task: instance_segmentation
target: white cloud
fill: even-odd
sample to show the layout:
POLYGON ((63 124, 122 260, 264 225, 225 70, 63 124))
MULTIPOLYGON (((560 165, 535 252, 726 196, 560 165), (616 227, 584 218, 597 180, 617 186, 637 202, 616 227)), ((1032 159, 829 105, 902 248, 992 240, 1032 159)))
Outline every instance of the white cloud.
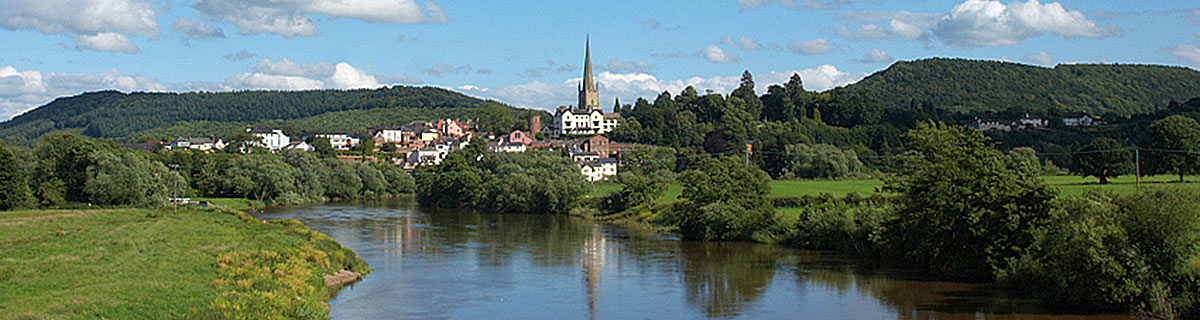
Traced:
POLYGON ((710 44, 699 52, 698 54, 710 62, 717 63, 732 63, 740 61, 740 57, 737 56, 720 48, 715 45, 710 44))
POLYGON ((815 55, 827 53, 832 49, 832 44, 823 38, 803 41, 797 40, 788 44, 788 49, 798 54, 811 55, 815 55))
POLYGON ((133 34, 151 37, 159 35, 155 12, 148 1, 140 0, 0 0, 0 27, 12 30, 19 29, 33 30, 45 34, 66 34, 74 36, 76 40, 76 48, 95 50, 125 52, 138 52, 124 35, 133 34), (81 44, 80 39, 88 42, 81 44))
POLYGON ((326 62, 319 62, 305 63, 298 65, 286 58, 277 61, 273 61, 269 59, 260 59, 253 68, 255 72, 264 74, 275 75, 299 77, 328 77, 335 73, 335 68, 334 64, 326 62))
POLYGON ((1020 61, 1028 63, 1040 65, 1045 66, 1053 66, 1054 62, 1052 56, 1047 52, 1043 51, 1043 52, 1026 55, 1021 58, 1020 61))
MULTIPOLYGON (((685 79, 660 79, 647 73, 623 73, 601 72, 595 79, 599 86, 601 98, 606 102, 615 97, 629 104, 640 97, 652 100, 663 91, 677 94, 687 87, 692 85, 699 92, 711 91, 727 94, 740 84, 740 75, 735 76, 693 77, 685 79)), ((454 89, 468 95, 497 100, 519 106, 552 110, 558 106, 574 104, 577 100, 577 86, 581 78, 572 78, 556 84, 536 81, 516 85, 493 88, 489 88, 472 85, 459 86, 454 89)), ((759 94, 763 94, 769 85, 786 83, 792 74, 800 74, 807 90, 822 91, 855 82, 865 77, 866 73, 848 73, 839 71, 835 66, 824 65, 816 68, 790 71, 773 71, 754 75, 757 84, 756 88, 759 94)))
POLYGON ((725 35, 720 41, 720 43, 739 48, 744 51, 753 51, 763 49, 763 45, 756 41, 747 37, 741 37, 735 40, 733 39, 731 35, 725 35))
POLYGON ((1087 37, 1096 38, 1112 35, 1112 31, 1089 20, 1079 11, 1065 9, 1060 3, 1054 2, 1042 4, 1036 0, 1025 2, 1016 2, 1006 5, 998 1, 980 0, 968 0, 957 5, 932 28, 932 32, 949 45, 961 48, 989 46, 1013 46, 1025 39, 1045 34, 1052 34, 1064 37, 1087 37))
POLYGON ((216 38, 224 38, 225 36, 223 30, 219 28, 210 28, 202 22, 185 17, 181 17, 169 26, 174 31, 182 33, 191 39, 198 40, 216 38))
POLYGON ((212 21, 234 23, 239 29, 239 33, 246 35, 265 33, 273 33, 288 37, 317 35, 317 30, 309 15, 320 15, 337 18, 346 18, 378 23, 446 23, 448 17, 439 6, 432 2, 426 2, 422 5, 417 5, 414 0, 343 0, 337 1, 315 0, 259 1, 226 0, 195 0, 193 7, 204 17, 212 21))
POLYGON ((139 48, 133 45, 129 39, 123 35, 118 33, 110 33, 106 32, 93 35, 80 35, 75 37, 76 49, 83 50, 90 50, 111 52, 134 53, 139 52, 139 48))
MULTIPOLYGON (((616 59, 609 59, 607 66, 608 71, 617 73, 630 72, 646 73, 655 68, 657 65, 643 61, 623 61, 616 59)), ((573 67, 568 69, 565 71, 573 71, 577 68, 565 64, 563 67, 573 67)))
MULTIPOLYGON (((851 4, 857 2, 876 2, 876 0, 802 0, 803 5, 809 9, 828 10, 840 9, 844 5, 851 4)), ((776 3, 788 8, 795 9, 799 9, 800 5, 794 0, 737 0, 737 4, 740 10, 754 9, 776 3)))
POLYGON ((878 48, 874 48, 866 53, 862 59, 856 60, 863 63, 891 63, 895 59, 883 50, 878 48))
POLYGON ((1200 47, 1192 45, 1180 45, 1175 47, 1165 48, 1167 52, 1177 57, 1184 59, 1194 66, 1200 67, 1200 47))
POLYGON ((219 82, 195 82, 164 84, 155 79, 136 75, 124 74, 116 69, 100 74, 71 74, 49 73, 29 70, 19 71, 12 66, 0 67, 0 119, 6 119, 32 108, 47 103, 57 97, 77 95, 84 92, 113 89, 125 92, 138 91, 169 91, 180 92, 201 90, 210 91, 254 90, 284 90, 376 88, 386 83, 421 83, 420 78, 404 75, 372 75, 345 62, 333 63, 320 62, 297 65, 285 58, 277 62, 261 61, 252 72, 239 73, 219 82), (327 73, 323 70, 326 65, 331 66, 327 73))

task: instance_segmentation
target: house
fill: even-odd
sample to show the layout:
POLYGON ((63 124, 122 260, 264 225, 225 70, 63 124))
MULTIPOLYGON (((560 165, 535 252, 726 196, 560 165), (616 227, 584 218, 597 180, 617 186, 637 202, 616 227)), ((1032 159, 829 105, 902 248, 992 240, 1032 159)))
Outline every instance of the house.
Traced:
POLYGON ((435 140, 440 136, 437 130, 433 128, 426 127, 422 131, 421 129, 417 135, 420 141, 427 142, 431 142, 435 140))
POLYGON ((360 144, 360 139, 357 134, 345 131, 328 131, 326 132, 319 132, 313 135, 315 137, 328 139, 332 147, 337 150, 346 151, 350 150, 360 144))
POLYGON ((1010 123, 1001 120, 976 118, 973 120, 967 120, 963 121, 963 124, 971 128, 977 129, 981 131, 996 130, 1011 131, 1012 127, 1010 123))
POLYGON ((439 120, 436 124, 437 129, 441 135, 449 136, 457 138, 462 137, 465 133, 466 129, 466 125, 456 120, 445 119, 443 120, 439 120))
POLYGON ((1089 115, 1085 112, 1064 112, 1063 116, 1063 120, 1064 126, 1071 127, 1087 126, 1091 126, 1098 125, 1097 118, 1089 115))
POLYGON ((279 129, 263 128, 252 128, 248 126, 245 131, 261 139, 261 141, 257 141, 250 143, 252 145, 269 149, 272 152, 276 152, 280 150, 291 143, 291 139, 279 129))
POLYGON ((424 148, 420 149, 411 150, 406 156, 405 161, 405 168, 410 169, 418 166, 433 165, 438 165, 443 158, 443 155, 438 150, 431 148, 424 148))
POLYGON ((617 160, 610 158, 603 158, 595 161, 579 163, 581 172, 591 182, 596 182, 601 181, 613 176, 617 175, 617 160))
POLYGON ((599 161, 602 157, 598 153, 592 152, 573 152, 572 155, 572 160, 577 163, 592 162, 599 161))
POLYGON ((1044 119, 1038 118, 1033 117, 1028 114, 1024 114, 1021 118, 1017 120, 1019 127, 1023 129, 1029 127, 1036 128, 1040 128, 1048 126, 1048 121, 1044 119))
POLYGON ((203 152, 212 152, 220 149, 224 149, 226 145, 224 141, 219 138, 207 137, 194 138, 190 137, 185 138, 181 137, 173 140, 167 147, 169 149, 188 149, 197 150, 203 152))
POLYGON ((404 142, 405 131, 409 131, 409 135, 412 135, 411 130, 403 127, 389 126, 377 126, 370 129, 377 144, 378 143, 394 143, 398 144, 404 142))
POLYGON ((528 150, 528 146, 524 144, 518 143, 500 143, 492 145, 488 148, 490 152, 524 152, 528 150))
POLYGON ((309 152, 316 150, 313 146, 303 141, 294 141, 283 147, 282 150, 299 150, 309 152))
POLYGON ((519 130, 516 130, 502 137, 501 138, 501 144, 519 144, 528 145, 533 144, 535 140, 533 136, 527 134, 519 130))
POLYGON ((597 135, 584 140, 578 144, 579 149, 585 152, 593 152, 598 154, 602 158, 607 158, 610 150, 610 141, 605 136, 597 135))

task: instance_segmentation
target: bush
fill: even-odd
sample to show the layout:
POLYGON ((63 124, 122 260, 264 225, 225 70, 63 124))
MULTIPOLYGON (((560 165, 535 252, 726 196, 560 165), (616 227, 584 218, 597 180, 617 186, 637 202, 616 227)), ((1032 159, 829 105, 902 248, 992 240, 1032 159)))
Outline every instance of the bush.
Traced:
POLYGON ((821 203, 815 203, 805 206, 797 218, 794 226, 781 240, 782 244, 794 247, 823 250, 836 250, 853 254, 870 254, 876 250, 882 226, 894 217, 887 202, 883 200, 871 201, 856 201, 857 199, 849 200, 832 200, 821 203))
POLYGON ((769 228, 775 224, 774 210, 766 196, 769 191, 769 177, 755 166, 747 166, 737 159, 728 157, 703 159, 695 163, 692 169, 684 172, 680 179, 684 186, 680 202, 666 211, 666 217, 661 221, 677 227, 685 239, 702 240, 764 240, 771 236, 769 228))
POLYGON ((1193 190, 1163 189, 1127 196, 1116 196, 1107 192, 1091 191, 1081 196, 1061 199, 1048 225, 1036 230, 1034 243, 1018 257, 1011 260, 1008 268, 999 273, 999 278, 1005 283, 1018 284, 1023 288, 1036 288, 1036 293, 1044 298, 1085 307, 1112 307, 1136 310, 1167 318, 1175 317, 1194 318, 1200 315, 1197 300, 1200 295, 1200 241, 1200 194, 1193 190))

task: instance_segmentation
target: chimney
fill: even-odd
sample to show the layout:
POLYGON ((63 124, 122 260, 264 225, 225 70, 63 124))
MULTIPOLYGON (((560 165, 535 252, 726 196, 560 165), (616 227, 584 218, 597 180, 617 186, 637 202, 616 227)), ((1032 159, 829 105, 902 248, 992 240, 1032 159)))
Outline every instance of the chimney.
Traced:
POLYGON ((529 119, 529 124, 531 133, 535 135, 540 132, 540 126, 541 128, 540 119, 540 115, 532 115, 529 119))

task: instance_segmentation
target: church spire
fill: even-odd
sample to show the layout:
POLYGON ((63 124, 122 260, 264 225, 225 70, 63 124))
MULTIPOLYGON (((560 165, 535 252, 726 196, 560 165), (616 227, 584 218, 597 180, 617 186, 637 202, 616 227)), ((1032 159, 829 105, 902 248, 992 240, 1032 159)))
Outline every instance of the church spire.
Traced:
POLYGON ((596 90, 593 79, 592 72, 592 65, 590 59, 590 34, 586 41, 584 74, 583 77, 583 90, 596 90))
POLYGON ((578 108, 586 110, 600 110, 599 105, 598 90, 594 81, 592 71, 592 67, 590 59, 590 36, 589 34, 586 44, 584 72, 581 87, 579 90, 579 101, 578 108))

